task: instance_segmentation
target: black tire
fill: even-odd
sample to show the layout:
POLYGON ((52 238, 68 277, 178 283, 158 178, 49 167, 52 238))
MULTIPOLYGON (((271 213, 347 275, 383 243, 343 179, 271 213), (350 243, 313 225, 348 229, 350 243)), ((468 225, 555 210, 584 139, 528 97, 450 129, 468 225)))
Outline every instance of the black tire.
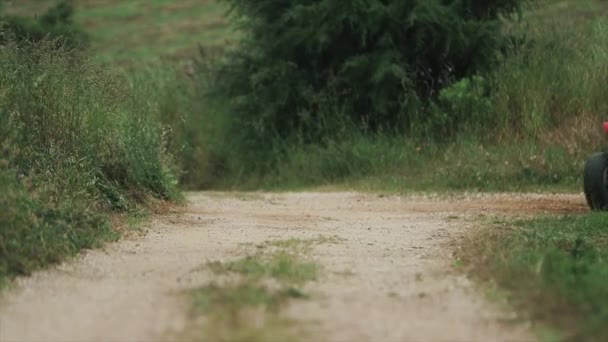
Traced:
POLYGON ((584 171, 584 190, 586 199, 588 204, 592 210, 599 210, 603 211, 608 210, 608 153, 595 153, 586 161, 584 171))

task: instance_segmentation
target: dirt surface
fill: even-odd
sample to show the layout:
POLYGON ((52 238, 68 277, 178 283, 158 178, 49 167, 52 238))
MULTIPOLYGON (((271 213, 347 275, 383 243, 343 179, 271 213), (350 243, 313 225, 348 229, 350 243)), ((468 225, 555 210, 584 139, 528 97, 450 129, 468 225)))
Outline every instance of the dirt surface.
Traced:
POLYGON ((188 322, 188 300, 183 291, 211 282, 207 273, 197 272, 206 262, 235 259, 249 252, 247 244, 275 240, 337 236, 341 242, 316 246, 311 256, 323 267, 322 277, 305 288, 313 297, 307 301, 294 302, 283 313, 310 328, 303 340, 322 341, 510 341, 534 340, 524 325, 507 323, 514 315, 484 301, 484 297, 465 277, 454 270, 452 253, 458 246, 458 238, 473 225, 479 215, 523 215, 541 213, 561 213, 585 211, 582 195, 501 195, 413 196, 403 197, 350 193, 243 194, 194 193, 189 195, 190 204, 181 214, 155 218, 148 226, 146 234, 129 238, 100 250, 90 251, 75 260, 17 281, 0 297, 0 341, 162 341, 181 336, 188 322))

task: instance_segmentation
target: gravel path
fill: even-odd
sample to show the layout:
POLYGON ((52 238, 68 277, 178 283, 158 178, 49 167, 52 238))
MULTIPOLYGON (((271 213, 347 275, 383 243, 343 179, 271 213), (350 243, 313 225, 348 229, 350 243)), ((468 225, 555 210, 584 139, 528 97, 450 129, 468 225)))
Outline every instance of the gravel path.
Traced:
POLYGON ((474 222, 476 216, 486 214, 524 215, 542 213, 565 213, 585 210, 582 195, 461 195, 449 197, 419 196, 402 197, 352 193, 313 193, 257 194, 192 193, 188 195, 190 204, 181 214, 155 218, 148 226, 146 234, 128 238, 99 250, 87 252, 75 260, 17 281, 0 297, 0 341, 165 341, 180 335, 188 322, 188 302, 182 291, 209 283, 209 274, 195 271, 208 261, 233 259, 248 253, 245 244, 293 238, 338 237, 340 242, 316 246, 311 255, 323 268, 322 277, 305 288, 312 296, 311 300, 295 302, 286 309, 284 314, 313 328, 305 339, 320 341, 511 341, 533 340, 524 327, 506 323, 514 314, 500 310, 485 301, 472 284, 451 266, 458 239, 474 222))

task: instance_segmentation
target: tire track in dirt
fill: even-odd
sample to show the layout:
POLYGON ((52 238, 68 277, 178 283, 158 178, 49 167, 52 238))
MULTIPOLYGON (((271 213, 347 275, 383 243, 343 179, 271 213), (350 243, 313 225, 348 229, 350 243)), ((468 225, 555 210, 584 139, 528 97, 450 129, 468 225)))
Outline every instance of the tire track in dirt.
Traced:
POLYGON ((586 209, 581 195, 501 195, 408 196, 404 197, 351 193, 224 194, 220 193, 193 193, 188 196, 191 204, 181 214, 155 218, 149 225, 145 235, 129 238, 100 250, 90 251, 73 261, 16 281, 0 298, 0 341, 160 341, 179 336, 188 324, 188 302, 182 291, 210 283, 212 274, 195 271, 209 261, 232 260, 249 252, 243 244, 294 238, 314 238, 320 235, 340 237, 341 243, 317 246, 311 254, 324 270, 321 279, 308 285, 306 291, 312 294, 312 300, 292 303, 283 314, 311 328, 305 339, 315 341, 445 341, 532 340, 524 327, 504 323, 514 314, 502 312, 484 300, 467 278, 452 269, 454 243, 473 224, 471 218, 481 214, 517 215, 582 212, 586 209))

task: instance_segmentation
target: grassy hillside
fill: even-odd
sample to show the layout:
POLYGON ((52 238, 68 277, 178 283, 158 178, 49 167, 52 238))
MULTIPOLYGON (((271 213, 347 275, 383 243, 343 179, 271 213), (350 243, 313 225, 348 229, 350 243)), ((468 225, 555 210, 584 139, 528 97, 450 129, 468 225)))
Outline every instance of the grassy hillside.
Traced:
MULTIPOLYGON (((135 0, 131 1, 119 0, 83 0, 74 2, 76 9, 75 21, 85 27, 91 38, 96 61, 122 63, 129 65, 164 57, 190 57, 198 51, 198 43, 209 49, 221 49, 233 41, 236 34, 224 17, 227 8, 215 0, 135 0)), ((5 6, 5 11, 10 14, 29 16, 39 15, 56 2, 52 0, 21 0, 19 1, 9 1, 5 6)))

